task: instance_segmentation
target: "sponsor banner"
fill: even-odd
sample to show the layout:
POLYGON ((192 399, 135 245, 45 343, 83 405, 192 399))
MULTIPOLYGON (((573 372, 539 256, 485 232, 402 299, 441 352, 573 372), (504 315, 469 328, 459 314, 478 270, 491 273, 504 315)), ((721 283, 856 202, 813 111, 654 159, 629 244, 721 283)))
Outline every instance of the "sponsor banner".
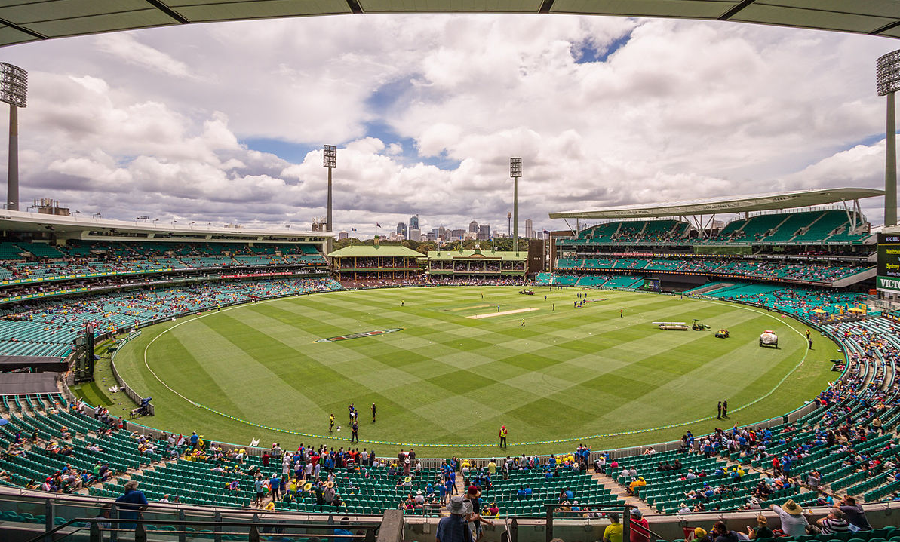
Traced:
POLYGON ((317 343, 330 342, 335 342, 366 337, 375 336, 401 331, 405 328, 393 328, 391 329, 370 331, 326 338, 316 340, 317 343))
POLYGON ((272 272, 271 273, 249 274, 222 275, 222 278, 230 279, 249 278, 263 277, 280 276, 290 276, 294 274, 293 272, 272 272))
POLYGON ((883 291, 896 292, 900 293, 900 278, 885 277, 879 276, 877 278, 877 289, 883 291))
MULTIPOLYGON (((878 234, 877 259, 877 275, 881 278, 889 279, 896 278, 900 279, 900 235, 892 234, 878 234)), ((878 288, 883 288, 880 284, 878 288)))

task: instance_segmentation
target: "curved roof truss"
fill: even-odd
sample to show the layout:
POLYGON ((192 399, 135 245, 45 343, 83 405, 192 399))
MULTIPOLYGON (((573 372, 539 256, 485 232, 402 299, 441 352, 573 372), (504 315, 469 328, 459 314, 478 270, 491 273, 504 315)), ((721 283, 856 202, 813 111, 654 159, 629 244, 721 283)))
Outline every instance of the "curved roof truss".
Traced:
POLYGON ((191 23, 345 14, 380 13, 548 13, 642 17, 657 17, 730 21, 868 34, 896 38, 900 37, 900 0, 520 0, 6 0, 0 8, 0 46, 54 38, 191 23))
POLYGON ((884 196, 884 190, 863 188, 839 188, 776 193, 720 199, 711 199, 680 202, 664 205, 637 205, 595 210, 558 212, 548 214, 551 219, 598 219, 652 218, 682 216, 696 216, 723 213, 737 213, 770 210, 780 210, 852 201, 871 197, 884 196))

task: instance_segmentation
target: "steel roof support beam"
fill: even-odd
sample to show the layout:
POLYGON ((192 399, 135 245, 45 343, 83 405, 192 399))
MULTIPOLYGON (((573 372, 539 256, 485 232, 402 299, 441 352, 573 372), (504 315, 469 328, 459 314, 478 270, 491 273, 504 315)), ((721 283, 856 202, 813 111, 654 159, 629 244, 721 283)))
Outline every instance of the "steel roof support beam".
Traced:
POLYGON ((0 18, 0 23, 9 27, 36 38, 42 40, 48 39, 48 36, 44 35, 40 33, 23 26, 17 24, 5 19, 0 18))
POLYGON ((152 6, 161 11, 174 20, 181 24, 187 24, 191 22, 182 15, 171 8, 167 5, 161 0, 145 0, 152 6))
POLYGON ((737 14, 755 2, 755 0, 743 0, 737 4, 722 15, 717 19, 725 21, 730 20, 733 16, 737 14))

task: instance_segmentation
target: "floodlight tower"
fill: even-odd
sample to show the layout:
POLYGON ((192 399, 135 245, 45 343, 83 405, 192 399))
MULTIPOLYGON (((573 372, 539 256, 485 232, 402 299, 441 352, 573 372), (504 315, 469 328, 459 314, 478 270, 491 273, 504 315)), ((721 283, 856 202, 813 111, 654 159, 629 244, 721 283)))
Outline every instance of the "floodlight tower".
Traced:
POLYGON ((21 68, 8 63, 0 63, 0 102, 10 104, 9 136, 8 149, 8 209, 19 211, 17 124, 17 109, 26 107, 27 77, 27 72, 21 68))
POLYGON ((330 145, 324 145, 324 161, 323 165, 327 168, 328 172, 327 201, 326 230, 328 232, 333 232, 332 211, 332 171, 336 166, 336 146, 330 145))
POLYGON ((886 151, 884 226, 897 225, 897 189, 895 119, 895 94, 900 88, 900 49, 879 57, 877 61, 877 95, 887 97, 886 118, 886 151))
POLYGON ((519 179, 522 175, 522 158, 512 157, 514 158, 510 158, 510 175, 514 180, 514 198, 513 221, 513 248, 514 252, 518 253, 518 185, 519 179))

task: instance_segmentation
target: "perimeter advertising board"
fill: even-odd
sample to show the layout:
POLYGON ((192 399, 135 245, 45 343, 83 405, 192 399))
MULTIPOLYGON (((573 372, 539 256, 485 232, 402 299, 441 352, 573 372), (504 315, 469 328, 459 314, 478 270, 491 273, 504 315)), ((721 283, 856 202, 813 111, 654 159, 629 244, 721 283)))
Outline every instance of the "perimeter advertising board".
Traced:
POLYGON ((877 287, 879 290, 893 293, 900 293, 900 234, 886 234, 882 233, 878 235, 877 280, 877 287))

